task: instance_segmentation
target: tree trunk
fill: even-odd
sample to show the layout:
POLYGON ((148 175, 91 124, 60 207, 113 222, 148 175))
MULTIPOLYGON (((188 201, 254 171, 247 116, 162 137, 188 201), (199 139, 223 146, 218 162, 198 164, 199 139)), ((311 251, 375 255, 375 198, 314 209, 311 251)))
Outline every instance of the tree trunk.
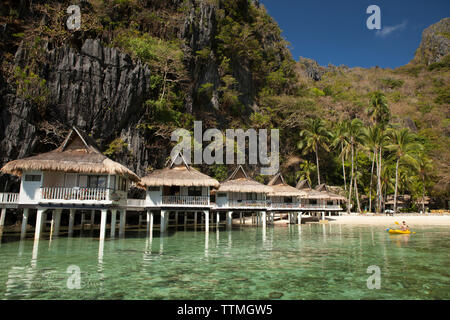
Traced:
POLYGON ((344 187, 345 191, 347 191, 346 184, 346 176, 345 169, 344 158, 343 149, 343 145, 341 142, 341 146, 342 162, 343 175, 344 181, 344 187))
POLYGON ((379 172, 378 176, 379 190, 379 207, 381 210, 382 213, 384 211, 382 207, 382 199, 383 195, 382 188, 381 180, 382 164, 382 156, 381 158, 382 151, 380 147, 379 154, 379 172))
POLYGON ((422 177, 423 185, 422 200, 422 214, 425 214, 424 207, 425 207, 424 203, 425 191, 425 178, 423 174, 422 177))
POLYGON ((372 198, 371 200, 372 189, 373 175, 375 159, 376 155, 375 150, 373 151, 374 153, 372 163, 370 180, 369 193, 369 212, 372 212, 372 198))
POLYGON ((321 183, 320 178, 319 160, 318 155, 318 147, 317 144, 315 149, 316 157, 316 163, 317 167, 318 181, 318 185, 322 184, 321 183))
POLYGON ((399 162, 399 158, 397 158, 396 169, 395 187, 394 198, 394 213, 397 213, 397 196, 398 180, 398 172, 399 162))
POLYGON ((349 192, 348 205, 348 213, 350 213, 351 201, 353 180, 354 176, 354 157, 353 140, 351 143, 351 176, 349 192))
POLYGON ((357 160, 358 152, 356 149, 355 153, 355 157, 356 161, 355 168, 354 182, 355 186, 354 185, 355 190, 355 194, 357 203, 358 213, 361 213, 361 208, 359 198, 358 188, 357 183, 357 171, 358 173, 357 160))

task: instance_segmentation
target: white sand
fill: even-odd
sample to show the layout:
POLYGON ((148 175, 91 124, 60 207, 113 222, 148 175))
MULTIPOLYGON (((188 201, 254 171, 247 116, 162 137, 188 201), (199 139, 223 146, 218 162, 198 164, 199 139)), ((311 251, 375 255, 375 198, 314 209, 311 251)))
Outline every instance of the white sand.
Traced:
POLYGON ((418 225, 443 225, 450 226, 450 215, 444 215, 440 216, 434 215, 406 215, 384 216, 353 216, 337 216, 327 217, 327 219, 330 219, 329 223, 348 224, 385 225, 393 225, 396 221, 400 223, 404 220, 409 226, 418 225))
MULTIPOLYGON (((417 215, 400 214, 393 216, 387 216, 347 215, 326 217, 329 223, 336 224, 371 225, 378 225, 393 226, 397 222, 402 223, 404 220, 409 226, 426 225, 437 225, 450 226, 450 215, 417 215)), ((288 220, 284 219, 285 220, 275 220, 275 225, 284 225, 288 224, 288 220)), ((251 225, 251 217, 246 217, 246 225, 251 225)), ((233 219, 233 224, 239 224, 239 219, 233 219)))

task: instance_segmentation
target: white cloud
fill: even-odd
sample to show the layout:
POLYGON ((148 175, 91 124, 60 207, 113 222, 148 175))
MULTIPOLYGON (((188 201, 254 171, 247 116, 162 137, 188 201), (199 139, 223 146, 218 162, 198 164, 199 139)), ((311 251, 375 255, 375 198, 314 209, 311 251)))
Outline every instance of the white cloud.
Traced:
POLYGON ((406 28, 407 22, 406 20, 399 24, 398 24, 394 26, 388 26, 384 27, 380 30, 377 30, 376 35, 380 37, 384 38, 393 33, 394 32, 402 30, 406 28))

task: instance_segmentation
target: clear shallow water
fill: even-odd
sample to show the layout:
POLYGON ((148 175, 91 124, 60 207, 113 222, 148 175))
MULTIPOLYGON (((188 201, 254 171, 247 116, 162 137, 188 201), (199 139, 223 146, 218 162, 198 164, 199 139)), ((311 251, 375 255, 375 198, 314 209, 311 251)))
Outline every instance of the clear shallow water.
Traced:
POLYGON ((172 232, 161 238, 156 233, 151 240, 144 233, 127 232, 127 238, 101 241, 90 236, 41 240, 37 243, 30 239, 19 241, 4 238, 0 248, 0 299, 296 299, 450 299, 450 227, 421 227, 415 235, 390 235, 380 226, 319 225, 308 225, 268 228, 264 231, 260 228, 245 227, 231 230, 211 230, 206 237, 205 232, 192 230, 172 232), (381 289, 369 290, 366 285, 368 277, 367 268, 372 265, 380 266, 381 273, 381 289), (81 273, 81 289, 67 289, 67 281, 72 274, 67 273, 67 268, 72 265, 79 266, 81 273))

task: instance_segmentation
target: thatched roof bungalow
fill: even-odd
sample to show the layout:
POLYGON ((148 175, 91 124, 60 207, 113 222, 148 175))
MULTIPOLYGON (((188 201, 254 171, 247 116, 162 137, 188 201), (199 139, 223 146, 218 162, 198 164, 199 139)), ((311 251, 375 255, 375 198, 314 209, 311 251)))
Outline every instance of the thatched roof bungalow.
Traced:
POLYGON ((216 193, 216 202, 219 207, 259 207, 266 208, 266 195, 272 192, 272 187, 264 185, 249 177, 241 165, 239 165, 229 177, 224 182, 220 183, 220 186, 216 193))
POLYGON ((110 159, 101 153, 92 138, 74 127, 69 133, 63 143, 55 150, 45 153, 9 162, 1 169, 1 173, 22 176, 20 197, 18 202, 25 203, 36 203, 42 201, 96 201, 109 201, 110 191, 118 199, 125 199, 129 181, 138 182, 140 178, 126 167, 110 159), (40 192, 34 192, 40 188, 40 192))
POLYGON ((147 189, 147 204, 150 206, 162 206, 166 205, 187 206, 209 206, 210 188, 219 188, 219 182, 215 179, 204 174, 188 165, 180 152, 172 161, 170 165, 163 169, 155 170, 141 179, 140 185, 147 189), (181 158, 181 164, 176 164, 177 158, 181 158))

